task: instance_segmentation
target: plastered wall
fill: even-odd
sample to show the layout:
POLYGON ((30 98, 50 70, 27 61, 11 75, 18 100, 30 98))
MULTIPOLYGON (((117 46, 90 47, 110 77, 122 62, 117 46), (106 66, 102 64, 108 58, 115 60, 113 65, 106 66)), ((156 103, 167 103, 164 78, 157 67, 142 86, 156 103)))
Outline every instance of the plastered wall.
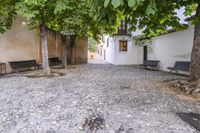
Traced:
POLYGON ((18 18, 14 21, 12 29, 2 34, 0 34, 0 62, 4 62, 7 63, 7 69, 9 73, 11 70, 8 64, 9 61, 24 60, 34 59, 38 59, 39 57, 39 43, 38 32, 35 30, 29 30, 26 24, 27 22, 24 20, 26 19, 18 18))
MULTIPOLYGON (((76 41, 75 52, 75 63, 78 64, 83 63, 87 63, 88 59, 88 38, 86 37, 81 38, 77 37, 76 41)), ((71 50, 70 41, 68 37, 67 44, 67 53, 68 63, 70 64, 72 51, 71 50)), ((61 49, 59 50, 61 51, 61 49)), ((60 53, 61 56, 61 52, 60 53)))
POLYGON ((78 63, 87 63, 88 57, 88 41, 87 37, 83 37, 85 38, 77 38, 76 52, 75 57, 76 57, 75 62, 78 63))
POLYGON ((33 31, 28 30, 27 26, 23 24, 22 24, 25 20, 17 18, 19 19, 15 20, 13 25, 12 29, 5 33, 1 34, 0 35, 0 61, 3 62, 19 60, 23 60, 39 58, 37 57, 39 46, 39 40, 37 36, 37 32, 32 30, 33 31))
POLYGON ((132 40, 127 36, 123 36, 123 35, 111 37, 110 38, 109 40, 107 38, 109 37, 105 36, 106 38, 104 43, 104 47, 106 50, 106 61, 112 64, 119 65, 133 65, 138 64, 138 65, 143 63, 144 55, 143 47, 148 45, 148 54, 147 56, 148 60, 160 60, 159 67, 160 70, 164 71, 168 71, 166 67, 172 67, 176 61, 190 61, 192 48, 193 44, 194 30, 194 26, 189 26, 189 28, 185 30, 180 31, 167 34, 152 38, 152 43, 150 44, 144 44, 141 46, 136 46, 133 38, 132 40), (122 39, 128 40, 128 51, 126 52, 119 52, 119 40, 124 40, 122 39), (107 48, 107 41, 109 41, 109 46, 107 48))
POLYGON ((138 53, 138 48, 134 43, 130 36, 122 35, 115 35, 117 36, 109 37, 109 39, 106 39, 104 43, 104 46, 106 46, 106 61, 109 63, 116 65, 134 65, 139 63, 138 59, 139 54, 138 53), (122 52, 120 51, 119 50, 119 41, 122 40, 127 40, 127 51, 122 52), (109 40, 109 44, 107 46, 107 44, 109 40))
POLYGON ((115 47, 115 54, 116 52, 115 59, 115 63, 113 64, 118 65, 137 65, 138 63, 138 48, 134 43, 134 42, 131 38, 130 36, 116 36, 115 41, 116 46, 115 47), (122 52, 120 51, 119 50, 119 41, 122 40, 127 40, 127 51, 122 52))
MULTIPOLYGON (((14 21, 12 29, 2 34, 0 34, 0 62, 2 62, 6 63, 8 73, 12 71, 8 62, 11 61, 18 61, 35 59, 37 62, 41 62, 41 51, 40 44, 39 31, 37 30, 30 30, 27 25, 28 22, 24 19, 22 18, 18 18, 14 21)), ((48 51, 49 57, 61 57, 61 46, 60 37, 58 36, 55 37, 48 33, 47 37, 48 45, 48 51)), ((76 62, 79 63, 87 63, 87 57, 88 53, 87 52, 87 45, 88 43, 87 38, 78 38, 77 40, 76 53, 76 62)), ((68 47, 68 54, 70 54, 70 47, 68 47)))
POLYGON ((194 31, 194 27, 192 26, 191 25, 188 29, 178 32, 171 33, 153 38, 152 43, 152 50, 148 51, 148 60, 160 60, 160 67, 159 65, 160 70, 167 71, 167 67, 173 66, 176 60, 177 61, 190 61, 192 48, 193 44, 194 31))
POLYGON ((57 57, 61 58, 61 45, 60 36, 59 35, 55 35, 57 36, 50 34, 52 33, 48 33, 47 35, 48 49, 48 56, 51 57, 57 57))
POLYGON ((114 64, 115 62, 115 55, 116 55, 115 51, 115 47, 114 38, 112 37, 107 36, 105 37, 104 48, 106 49, 105 52, 105 61, 109 63, 114 64))

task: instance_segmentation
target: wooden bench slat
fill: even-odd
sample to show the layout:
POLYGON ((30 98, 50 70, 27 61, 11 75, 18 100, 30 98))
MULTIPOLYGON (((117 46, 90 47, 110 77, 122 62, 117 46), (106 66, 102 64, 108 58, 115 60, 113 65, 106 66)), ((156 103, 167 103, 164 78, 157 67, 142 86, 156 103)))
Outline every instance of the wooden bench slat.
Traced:
POLYGON ((188 61, 176 61, 173 67, 168 67, 166 68, 170 70, 170 74, 172 71, 176 71, 177 75, 179 70, 182 71, 189 71, 190 66, 190 62, 188 61))
POLYGON ((52 57, 50 58, 49 59, 49 65, 51 66, 55 66, 63 64, 62 63, 59 59, 58 57, 52 57))
POLYGON ((12 69, 18 71, 16 72, 28 70, 32 68, 36 69, 38 66, 36 60, 24 60, 22 61, 13 61, 9 62, 10 65, 12 69))
POLYGON ((158 71, 158 65, 160 61, 158 60, 146 60, 143 65, 146 69, 147 67, 156 68, 158 71))

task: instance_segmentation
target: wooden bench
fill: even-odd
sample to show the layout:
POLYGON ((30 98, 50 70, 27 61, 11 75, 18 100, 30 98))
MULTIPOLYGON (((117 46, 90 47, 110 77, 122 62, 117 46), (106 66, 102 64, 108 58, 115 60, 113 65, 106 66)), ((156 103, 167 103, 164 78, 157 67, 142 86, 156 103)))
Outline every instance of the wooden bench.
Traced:
POLYGON ((37 69, 38 67, 36 60, 24 60, 22 61, 15 61, 9 62, 10 65, 12 69, 18 72, 19 72, 32 69, 37 69))
POLYGON ((2 75, 6 74, 6 63, 1 63, 0 61, 0 75, 2 75))
POLYGON ((178 71, 180 70, 181 71, 185 71, 189 72, 190 64, 190 62, 188 61, 176 61, 173 67, 168 67, 166 68, 170 70, 170 73, 174 71, 178 74, 179 74, 178 71))
POLYGON ((58 57, 52 57, 50 58, 49 59, 49 65, 52 66, 57 66, 62 64, 62 63, 59 59, 58 57))
POLYGON ((158 70, 158 65, 160 61, 158 60, 147 60, 143 62, 145 63, 141 65, 145 68, 149 68, 158 70))

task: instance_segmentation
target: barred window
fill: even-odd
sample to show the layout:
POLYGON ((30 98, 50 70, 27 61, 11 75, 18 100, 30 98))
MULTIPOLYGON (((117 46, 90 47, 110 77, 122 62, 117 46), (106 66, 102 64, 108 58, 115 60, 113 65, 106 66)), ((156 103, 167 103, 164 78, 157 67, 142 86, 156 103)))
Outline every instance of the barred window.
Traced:
POLYGON ((127 40, 120 40, 119 43, 119 51, 122 52, 126 52, 127 50, 127 40))

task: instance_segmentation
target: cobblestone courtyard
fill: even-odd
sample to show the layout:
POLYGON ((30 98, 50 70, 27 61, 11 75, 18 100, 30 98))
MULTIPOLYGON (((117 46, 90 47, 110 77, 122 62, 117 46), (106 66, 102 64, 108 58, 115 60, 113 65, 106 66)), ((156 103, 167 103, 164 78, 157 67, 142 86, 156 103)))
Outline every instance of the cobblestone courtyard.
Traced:
POLYGON ((122 125, 126 128, 132 128, 131 133, 193 133, 197 132, 179 118, 176 114, 178 112, 189 112, 200 113, 200 103, 181 99, 175 95, 163 91, 157 85, 159 81, 168 80, 176 78, 183 78, 162 72, 145 70, 134 66, 115 66, 107 64, 90 64, 77 66, 75 69, 70 69, 62 70, 65 74, 65 76, 50 78, 28 78, 25 76, 18 74, 13 74, 0 77, 0 133, 47 133, 85 133, 79 129, 82 124, 89 113, 89 111, 97 107, 103 112, 106 124, 106 128, 97 132, 99 133, 112 133, 122 125))

